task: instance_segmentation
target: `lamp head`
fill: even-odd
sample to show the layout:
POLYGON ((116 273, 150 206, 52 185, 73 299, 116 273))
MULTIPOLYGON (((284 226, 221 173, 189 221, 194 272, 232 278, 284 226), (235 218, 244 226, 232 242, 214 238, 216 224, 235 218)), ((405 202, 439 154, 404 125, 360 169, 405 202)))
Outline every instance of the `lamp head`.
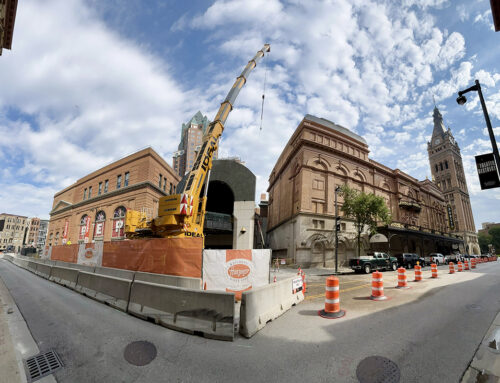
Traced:
POLYGON ((459 105, 463 105, 465 104, 467 100, 465 96, 461 95, 456 99, 456 100, 459 105))

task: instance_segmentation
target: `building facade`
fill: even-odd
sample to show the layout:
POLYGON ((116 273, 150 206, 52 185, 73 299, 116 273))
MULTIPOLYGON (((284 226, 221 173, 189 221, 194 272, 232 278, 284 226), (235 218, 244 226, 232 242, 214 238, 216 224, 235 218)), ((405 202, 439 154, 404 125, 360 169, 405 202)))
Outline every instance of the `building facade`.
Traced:
POLYGON ((2 53, 2 48, 11 49, 14 27, 15 20, 17 8, 17 0, 0 0, 0 56, 2 53))
POLYGON ((29 221, 28 217, 24 216, 15 215, 4 213, 0 213, 0 251, 6 251, 10 250, 15 252, 19 252, 23 246, 27 232, 29 221))
POLYGON ((435 107, 433 112, 434 126, 431 140, 428 144, 428 154, 432 175, 432 179, 439 189, 443 192, 446 203, 447 221, 451 232, 461 236, 464 240, 466 245, 465 251, 469 254, 480 254, 479 246, 464 170, 459 145, 455 140, 450 129, 445 129, 442 116, 437 107, 435 107))
POLYGON ((74 243, 83 243, 101 241, 120 240, 124 239, 124 220, 127 209, 142 211, 151 219, 157 215, 159 198, 174 192, 179 179, 175 171, 151 148, 146 148, 106 166, 80 179, 75 183, 67 188, 55 194, 49 223, 46 246, 74 243))
POLYGON ((25 245, 29 246, 36 247, 38 238, 38 234, 40 226, 40 219, 36 217, 33 217, 28 220, 29 222, 27 236, 25 243, 25 245))
MULTIPOLYGON (((189 171, 190 171, 196 159, 197 154, 201 148, 203 137, 210 122, 207 117, 202 115, 199 110, 191 119, 188 123, 182 125, 181 134, 181 140, 177 150, 173 156, 173 169, 182 177, 189 171)), ((214 155, 213 159, 217 159, 217 151, 214 155)))
MULTIPOLYGON (((391 252, 415 252, 421 255, 438 250, 447 253, 458 248, 461 242, 458 238, 449 235, 445 215, 445 202, 442 192, 429 180, 420 181, 397 169, 393 170, 370 159, 368 144, 363 138, 349 130, 324 119, 306 115, 292 136, 279 158, 269 178, 269 194, 267 227, 269 244, 273 251, 273 256, 287 259, 289 263, 311 266, 332 267, 334 263, 335 188, 346 184, 355 189, 383 197, 392 215, 392 224, 378 228, 389 239, 383 250, 391 252)), ((352 220, 342 218, 339 236, 338 251, 339 266, 346 265, 348 258, 356 256, 356 231, 352 220)), ((366 231, 362 241, 362 252, 371 248, 366 231)), ((339 194, 338 199, 339 216, 343 200, 339 194)))
POLYGON ((40 219, 39 229, 38 232, 36 242, 36 247, 39 251, 44 249, 47 236, 49 220, 40 219))

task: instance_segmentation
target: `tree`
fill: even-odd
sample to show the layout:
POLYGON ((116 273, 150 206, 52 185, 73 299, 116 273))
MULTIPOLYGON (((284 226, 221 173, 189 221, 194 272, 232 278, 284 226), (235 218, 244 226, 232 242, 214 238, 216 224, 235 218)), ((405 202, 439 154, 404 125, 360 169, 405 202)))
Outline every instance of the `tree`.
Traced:
POLYGON ((488 233, 491 238, 491 242, 490 243, 492 244, 496 251, 498 253, 500 249, 500 227, 493 227, 488 230, 488 233))
POLYGON ((361 234, 365 225, 369 226, 370 234, 376 233, 377 223, 382 221, 385 225, 391 223, 391 218, 389 210, 383 198, 370 193, 361 192, 344 185, 341 188, 340 194, 344 197, 344 202, 341 209, 345 216, 354 220, 355 227, 357 231, 358 259, 360 256, 360 248, 361 234))
POLYGON ((492 239, 490 235, 481 232, 479 233, 478 234, 478 240, 480 248, 482 254, 484 253, 488 253, 489 251, 488 245, 492 243, 492 239))

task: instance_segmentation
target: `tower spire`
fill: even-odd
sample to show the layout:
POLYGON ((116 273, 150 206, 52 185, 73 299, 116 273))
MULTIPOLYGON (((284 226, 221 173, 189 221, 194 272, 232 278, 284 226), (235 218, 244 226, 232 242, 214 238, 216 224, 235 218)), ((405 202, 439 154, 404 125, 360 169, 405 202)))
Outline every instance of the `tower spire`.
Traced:
POLYGON ((437 107, 436 105, 433 112, 434 126, 432 137, 433 138, 444 135, 446 130, 445 129, 443 121, 443 118, 440 112, 437 107))

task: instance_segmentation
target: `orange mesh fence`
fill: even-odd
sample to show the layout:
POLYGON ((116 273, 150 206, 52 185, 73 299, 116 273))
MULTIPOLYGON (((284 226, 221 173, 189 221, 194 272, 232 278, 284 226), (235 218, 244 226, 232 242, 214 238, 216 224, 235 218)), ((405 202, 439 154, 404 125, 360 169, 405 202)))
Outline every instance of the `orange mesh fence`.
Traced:
POLYGON ((59 261, 75 263, 77 262, 79 244, 74 244, 70 245, 53 246, 52 249, 51 256, 51 260, 59 260, 59 261))
POLYGON ((125 241, 114 241, 104 243, 102 262, 102 266, 107 267, 118 268, 138 271, 199 278, 201 277, 202 263, 202 238, 153 238, 151 239, 141 239, 125 241))

